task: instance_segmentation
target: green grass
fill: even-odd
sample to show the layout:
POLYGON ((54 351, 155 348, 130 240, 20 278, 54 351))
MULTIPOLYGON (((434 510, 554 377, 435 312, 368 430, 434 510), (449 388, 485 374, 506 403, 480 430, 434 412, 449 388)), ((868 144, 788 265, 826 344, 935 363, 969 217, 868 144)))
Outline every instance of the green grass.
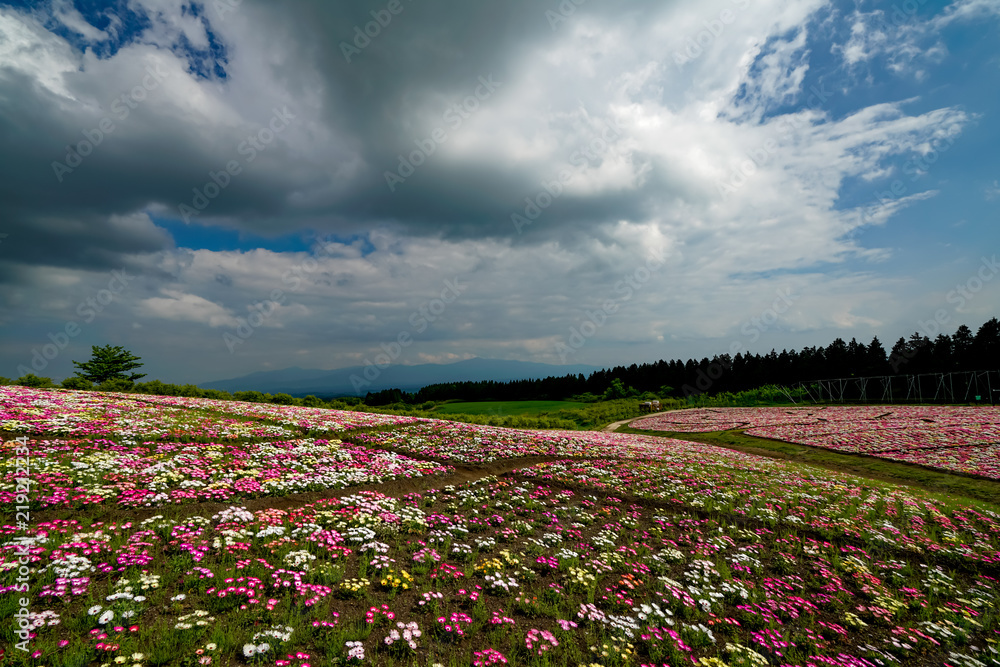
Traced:
POLYGON ((720 446, 748 453, 783 459, 909 486, 919 487, 942 495, 976 500, 987 504, 995 510, 1000 510, 1000 482, 925 468, 921 466, 861 455, 841 453, 826 449, 749 436, 737 430, 705 433, 690 433, 640 430, 622 426, 616 432, 662 436, 720 446))
POLYGON ((524 416, 535 416, 556 412, 560 410, 570 410, 586 408, 589 404, 581 402, 567 401, 492 401, 488 402, 461 402, 447 403, 439 406, 433 410, 433 414, 442 415, 464 414, 471 415, 524 416))

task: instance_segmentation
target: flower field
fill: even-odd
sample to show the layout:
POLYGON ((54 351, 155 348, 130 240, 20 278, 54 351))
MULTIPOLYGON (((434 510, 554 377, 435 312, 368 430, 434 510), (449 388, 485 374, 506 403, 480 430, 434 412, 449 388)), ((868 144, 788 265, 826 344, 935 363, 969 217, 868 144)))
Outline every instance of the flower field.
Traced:
POLYGON ((180 436, 191 438, 233 439, 253 437, 292 437, 295 431, 258 420, 233 417, 204 410, 155 405, 132 395, 69 391, 38 390, 14 386, 0 386, 0 431, 49 435, 125 438, 171 439, 180 436))
POLYGON ((852 406, 846 407, 773 408, 728 408, 685 410, 657 415, 632 422, 631 426, 637 429, 688 433, 743 429, 749 435, 824 448, 846 453, 863 454, 1000 480, 1000 408, 940 406, 852 406))
MULTIPOLYGON (((28 440, 28 448, 32 453, 33 486, 36 509, 80 508, 96 504, 130 508, 208 501, 220 502, 387 482, 398 478, 449 473, 453 469, 443 464, 418 461, 399 455, 333 441, 308 439, 232 444, 205 443, 119 442, 96 439, 92 440, 28 440)), ((17 441, 10 440, 4 445, 2 502, 13 505, 16 494, 14 485, 16 458, 13 451, 17 441)))
MULTIPOLYGON (((52 433, 48 423, 109 424, 102 415, 128 408, 129 395, 39 396, 9 387, 16 400, 0 402, 1 413, 32 435, 25 446, 5 436, 0 581, 4 665, 43 667, 209 665, 308 667, 327 665, 697 667, 875 667, 895 665, 1000 666, 1000 512, 996 507, 947 499, 921 491, 682 440, 608 433, 521 431, 434 421, 367 424, 342 417, 299 413, 277 406, 225 404, 216 411, 203 403, 157 396, 149 403, 208 438, 219 422, 234 418, 287 429, 290 435, 194 439, 52 433), (29 452, 31 489, 24 512, 15 508, 23 453, 29 452), (59 421, 59 411, 31 414, 47 401, 68 401, 81 419, 59 421), (425 475, 431 487, 413 493, 390 482, 425 475), (338 440, 310 435, 314 424, 340 423, 338 440), (340 488, 339 497, 297 498, 290 493, 340 488), (352 490, 352 486, 384 483, 378 490, 352 490)), ((926 450, 953 453, 956 461, 973 455, 961 446, 926 450)))
POLYGON ((290 406, 215 400, 211 399, 52 390, 39 390, 15 386, 0 386, 0 430, 41 434, 170 439, 180 434, 190 438, 234 439, 252 437, 289 437, 303 432, 316 435, 366 428, 423 421, 412 417, 290 406))
POLYGON ((487 463, 499 460, 535 456, 644 458, 658 458, 675 454, 679 446, 688 451, 709 451, 718 454, 720 450, 695 443, 638 435, 590 431, 527 430, 432 420, 427 421, 397 429, 359 433, 348 436, 352 441, 364 445, 397 449, 426 457, 435 457, 463 463, 487 463))
POLYGON ((216 400, 211 399, 164 396, 142 396, 143 400, 161 406, 206 409, 243 418, 266 420, 286 426, 305 430, 310 434, 325 434, 363 428, 369 428, 422 422, 427 420, 414 417, 304 407, 216 400))

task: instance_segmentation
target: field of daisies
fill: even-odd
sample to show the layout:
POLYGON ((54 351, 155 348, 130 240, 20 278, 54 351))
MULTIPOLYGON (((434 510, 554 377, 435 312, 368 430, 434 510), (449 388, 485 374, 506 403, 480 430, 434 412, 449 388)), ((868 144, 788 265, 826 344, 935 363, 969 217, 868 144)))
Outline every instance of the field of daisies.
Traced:
MULTIPOLYGON (((206 665, 313 667, 321 665, 730 666, 868 667, 897 665, 1000 666, 1000 507, 673 438, 598 432, 525 431, 398 416, 275 405, 1 386, 0 437, 3 443, 0 532, 0 664, 39 667, 206 665)), ((753 435, 997 478, 996 451, 1000 414, 983 408, 854 408, 686 410, 650 417, 632 426, 674 433, 745 429, 753 435)))

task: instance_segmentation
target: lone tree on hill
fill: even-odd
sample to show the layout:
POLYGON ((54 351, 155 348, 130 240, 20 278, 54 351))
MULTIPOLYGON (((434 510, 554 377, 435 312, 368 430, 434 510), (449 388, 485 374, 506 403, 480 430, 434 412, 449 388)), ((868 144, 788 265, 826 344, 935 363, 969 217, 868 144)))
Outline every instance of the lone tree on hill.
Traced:
POLYGON ((77 375, 96 384, 102 384, 110 380, 122 380, 133 382, 146 375, 128 372, 143 366, 139 358, 120 346, 107 345, 102 347, 92 345, 92 357, 89 361, 81 363, 73 360, 74 365, 78 367, 77 375))

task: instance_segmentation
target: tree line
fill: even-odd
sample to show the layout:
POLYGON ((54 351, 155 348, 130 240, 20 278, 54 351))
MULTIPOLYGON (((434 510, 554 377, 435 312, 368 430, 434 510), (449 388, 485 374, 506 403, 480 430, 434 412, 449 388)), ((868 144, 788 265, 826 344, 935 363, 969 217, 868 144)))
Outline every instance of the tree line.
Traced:
POLYGON ((994 317, 980 326, 975 335, 967 325, 960 325, 953 335, 938 334, 933 339, 918 331, 908 338, 900 337, 888 352, 876 335, 867 345, 853 338, 848 342, 838 337, 828 345, 781 352, 722 354, 710 358, 666 361, 622 366, 596 371, 587 376, 581 374, 503 382, 490 381, 441 383, 427 386, 412 394, 395 389, 368 393, 364 402, 369 405, 385 405, 397 403, 419 404, 431 401, 455 400, 470 401, 543 400, 621 398, 606 395, 617 378, 636 394, 651 392, 661 398, 742 392, 766 385, 793 386, 801 382, 850 377, 906 375, 972 370, 1000 370, 1000 321, 994 317))

